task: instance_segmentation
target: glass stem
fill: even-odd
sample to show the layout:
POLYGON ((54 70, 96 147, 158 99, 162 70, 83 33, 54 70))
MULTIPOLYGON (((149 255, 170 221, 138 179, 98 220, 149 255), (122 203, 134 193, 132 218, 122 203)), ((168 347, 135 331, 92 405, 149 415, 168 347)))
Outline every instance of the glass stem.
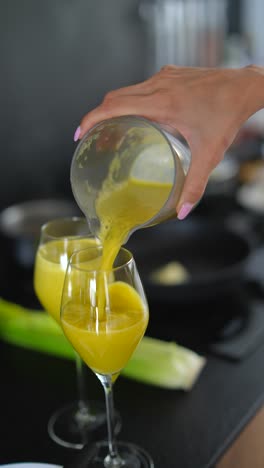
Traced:
POLYGON ((108 439, 108 445, 109 453, 104 461, 104 466, 110 468, 114 467, 118 468, 123 466, 123 462, 118 453, 116 444, 114 428, 115 426, 115 416, 113 396, 113 385, 111 376, 102 376, 100 375, 99 379, 103 385, 105 396, 107 417, 108 439))
POLYGON ((88 414, 89 412, 89 408, 87 402, 86 392, 85 389, 84 368, 85 364, 84 363, 78 354, 76 352, 76 371, 77 381, 78 399, 78 403, 79 409, 82 413, 84 416, 84 413, 88 414))

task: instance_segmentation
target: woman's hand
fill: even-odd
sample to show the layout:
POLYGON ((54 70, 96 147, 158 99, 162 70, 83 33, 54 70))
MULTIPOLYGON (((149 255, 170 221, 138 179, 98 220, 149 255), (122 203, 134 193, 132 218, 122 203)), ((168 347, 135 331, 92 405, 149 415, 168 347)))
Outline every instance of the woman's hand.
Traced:
POLYGON ((104 98, 101 104, 83 117, 80 125, 75 132, 75 141, 82 137, 89 129, 100 121, 113 117, 124 115, 140 115, 156 122, 178 130, 185 138, 190 146, 192 157, 190 168, 185 183, 181 198, 176 208, 179 220, 185 218, 204 193, 211 172, 222 159, 226 150, 230 146, 243 123, 253 114, 264 106, 264 68, 252 66, 236 69, 178 67, 169 65, 164 67, 152 77, 141 83, 109 92, 104 98))

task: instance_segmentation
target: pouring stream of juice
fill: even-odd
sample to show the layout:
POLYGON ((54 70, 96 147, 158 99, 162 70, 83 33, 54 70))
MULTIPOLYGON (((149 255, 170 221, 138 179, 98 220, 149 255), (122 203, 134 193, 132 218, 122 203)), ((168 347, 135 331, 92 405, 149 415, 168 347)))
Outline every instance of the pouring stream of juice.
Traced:
MULTIPOLYGON (((154 216, 163 205, 168 197, 171 190, 171 184, 164 184, 157 182, 153 182, 134 179, 129 179, 118 186, 112 186, 107 181, 98 197, 96 204, 97 211, 101 227, 99 234, 100 240, 103 246, 102 269, 104 271, 110 270, 121 247, 125 242, 131 230, 136 226, 143 224, 154 216)), ((104 295, 101 293, 103 285, 99 285, 98 294, 99 292, 98 317, 102 321, 104 314, 104 295)))

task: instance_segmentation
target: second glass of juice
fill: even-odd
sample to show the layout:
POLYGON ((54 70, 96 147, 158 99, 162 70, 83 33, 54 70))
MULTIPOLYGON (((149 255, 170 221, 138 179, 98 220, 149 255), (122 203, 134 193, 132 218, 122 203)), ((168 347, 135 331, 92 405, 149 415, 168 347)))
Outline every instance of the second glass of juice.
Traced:
MULTIPOLYGON (((52 220, 42 226, 40 240, 36 255, 34 273, 34 286, 36 294, 42 306, 55 319, 60 327, 60 308, 64 279, 68 261, 73 252, 80 249, 95 246, 98 242, 91 233, 85 218, 71 217, 73 218, 60 218, 52 220)), ((51 438, 58 444, 69 448, 80 449, 90 440, 93 433, 106 425, 106 416, 104 407, 101 402, 87 400, 82 361, 76 352, 76 370, 78 394, 78 399, 66 406, 57 410, 50 418, 48 424, 48 431, 51 438)), ((120 418, 116 414, 116 431, 120 430, 120 418)))

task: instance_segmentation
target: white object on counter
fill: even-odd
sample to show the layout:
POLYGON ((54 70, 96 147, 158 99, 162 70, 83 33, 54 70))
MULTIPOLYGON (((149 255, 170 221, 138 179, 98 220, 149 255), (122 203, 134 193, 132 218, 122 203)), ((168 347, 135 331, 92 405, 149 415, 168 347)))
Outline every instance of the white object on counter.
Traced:
POLYGON ((259 182, 245 185, 240 188, 237 194, 237 200, 243 207, 253 211, 254 213, 264 214, 264 184, 259 182))
POLYGON ((1 468, 63 468, 62 466, 49 464, 41 463, 21 462, 23 463, 14 463, 2 465, 0 465, 1 468))

